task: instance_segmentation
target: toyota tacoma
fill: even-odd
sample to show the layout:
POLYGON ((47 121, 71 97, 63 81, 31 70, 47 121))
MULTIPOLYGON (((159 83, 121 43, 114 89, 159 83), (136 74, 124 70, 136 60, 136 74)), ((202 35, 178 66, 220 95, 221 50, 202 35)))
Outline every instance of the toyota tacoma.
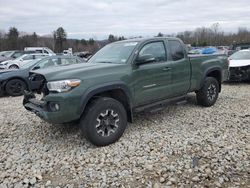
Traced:
POLYGON ((100 50, 86 63, 40 70, 35 70, 30 72, 30 84, 39 84, 39 88, 36 92, 42 94, 41 99, 37 99, 35 93, 26 90, 23 102, 24 107, 46 121, 53 124, 58 124, 78 121, 84 136, 93 144, 99 146, 104 146, 115 142, 121 137, 127 125, 127 122, 132 122, 134 113, 148 109, 157 109, 164 105, 175 102, 182 101, 189 92, 196 92, 197 103, 206 107, 212 106, 216 101, 221 90, 221 83, 228 78, 228 61, 226 56, 222 55, 212 55, 188 56, 186 50, 185 46, 181 40, 174 38, 157 37, 146 39, 135 39, 120 41, 107 45, 100 50))

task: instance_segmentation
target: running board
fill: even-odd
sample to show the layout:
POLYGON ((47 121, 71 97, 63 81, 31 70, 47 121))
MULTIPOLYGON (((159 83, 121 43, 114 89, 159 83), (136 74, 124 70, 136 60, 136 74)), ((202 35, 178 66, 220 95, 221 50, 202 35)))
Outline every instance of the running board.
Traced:
POLYGON ((187 103, 186 96, 186 95, 182 96, 169 99, 167 99, 155 102, 150 104, 137 107, 132 111, 136 112, 147 111, 152 112, 156 112, 161 110, 165 108, 164 107, 171 104, 175 104, 180 105, 185 104, 187 103))

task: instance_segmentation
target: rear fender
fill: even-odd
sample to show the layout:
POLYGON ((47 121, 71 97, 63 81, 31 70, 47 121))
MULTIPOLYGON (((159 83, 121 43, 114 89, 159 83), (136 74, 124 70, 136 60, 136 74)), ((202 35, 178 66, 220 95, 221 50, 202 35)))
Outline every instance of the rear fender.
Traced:
POLYGON ((223 77, 222 72, 222 68, 218 66, 214 66, 214 67, 208 69, 204 71, 200 85, 199 89, 202 88, 203 85, 205 81, 206 77, 210 76, 208 75, 214 72, 218 72, 219 73, 218 77, 219 75, 219 78, 216 77, 216 79, 217 79, 219 83, 220 89, 219 91, 221 91, 221 85, 222 75, 223 77))

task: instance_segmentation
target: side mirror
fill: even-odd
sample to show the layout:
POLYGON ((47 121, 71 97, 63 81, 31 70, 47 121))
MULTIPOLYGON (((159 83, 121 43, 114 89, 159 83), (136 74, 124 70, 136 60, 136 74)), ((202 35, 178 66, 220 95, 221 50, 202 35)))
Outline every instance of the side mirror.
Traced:
POLYGON ((35 70, 40 69, 40 66, 36 66, 32 69, 35 70))
POLYGON ((144 54, 146 55, 138 56, 136 60, 136 64, 138 65, 154 62, 155 61, 155 57, 154 59, 153 55, 149 54, 144 54))

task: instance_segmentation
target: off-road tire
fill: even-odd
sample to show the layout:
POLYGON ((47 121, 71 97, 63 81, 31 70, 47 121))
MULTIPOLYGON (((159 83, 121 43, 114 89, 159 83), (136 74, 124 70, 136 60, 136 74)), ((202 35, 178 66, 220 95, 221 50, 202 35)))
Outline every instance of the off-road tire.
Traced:
POLYGON ((210 106, 214 105, 218 97, 219 93, 219 84, 216 78, 211 77, 207 77, 204 82, 203 86, 202 87, 199 91, 196 92, 196 96, 197 102, 198 104, 206 107, 210 107, 210 106))
POLYGON ((82 133, 88 141, 90 141, 93 145, 100 146, 105 146, 113 143, 117 141, 122 135, 126 128, 127 124, 127 116, 126 111, 123 105, 118 101, 112 98, 104 97, 100 97, 93 100, 88 104, 80 121, 80 126, 82 133))
POLYGON ((14 79, 10 80, 6 83, 5 88, 6 93, 11 96, 20 96, 24 94, 24 90, 28 89, 27 88, 27 86, 25 82, 19 79, 14 79))

